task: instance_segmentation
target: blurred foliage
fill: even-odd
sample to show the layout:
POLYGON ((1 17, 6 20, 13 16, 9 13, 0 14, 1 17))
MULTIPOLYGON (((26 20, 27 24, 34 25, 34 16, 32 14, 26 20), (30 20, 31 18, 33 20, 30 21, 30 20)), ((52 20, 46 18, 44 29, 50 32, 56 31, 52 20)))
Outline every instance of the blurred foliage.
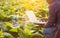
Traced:
MULTIPOLYGON (((43 16, 44 13, 44 15, 48 13, 45 12, 48 11, 43 9, 46 9, 48 5, 47 5, 46 1, 42 0, 0 0, 0 20, 3 21, 1 20, 6 21, 4 20, 8 21, 6 20, 10 21, 12 18, 8 17, 11 15, 17 15, 22 16, 28 8, 28 10, 31 10, 35 12, 37 12, 37 13, 39 17, 41 14, 43 18, 44 17, 46 16, 43 16), (40 14, 40 15, 39 15, 39 14, 40 14)), ((36 14, 36 16, 37 16, 37 15, 36 14)))
POLYGON ((43 38, 44 36, 43 34, 41 34, 42 33, 42 31, 37 31, 38 29, 36 28, 36 26, 34 26, 34 24, 30 23, 25 24, 25 26, 21 27, 21 25, 19 26, 19 28, 17 28, 18 25, 16 27, 13 26, 13 24, 10 24, 9 22, 4 22, 3 24, 5 25, 1 25, 5 27, 0 28, 1 30, 0 30, 0 38, 2 36, 2 38, 16 38, 19 37, 19 38, 33 38, 33 37, 35 38, 35 37, 39 37, 40 38, 40 37, 43 38), (15 33, 17 33, 17 37, 16 37, 15 33), (36 28, 36 29, 33 29, 33 28, 36 28), (23 28, 24 27, 24 28, 23 28), (22 28, 23 28, 23 29, 22 28))
POLYGON ((19 38, 33 38, 33 37, 35 38, 38 37, 38 38, 43 38, 44 36, 43 34, 41 34, 43 32, 39 30, 38 28, 36 28, 36 26, 33 24, 29 22, 29 23, 23 22, 25 21, 23 15, 24 15, 26 10, 31 10, 34 11, 35 14, 39 19, 43 17, 48 17, 48 10, 46 10, 47 6, 49 5, 46 2, 45 0, 0 0, 0 38, 18 38, 16 37, 17 34, 19 38), (15 36, 14 35, 16 33, 17 33, 15 36), (43 35, 41 36, 41 35, 43 35), (37 36, 35 37, 35 36, 37 36), (37 30, 38 30, 38 31, 37 30), (11 32, 12 32, 12 33, 11 32))

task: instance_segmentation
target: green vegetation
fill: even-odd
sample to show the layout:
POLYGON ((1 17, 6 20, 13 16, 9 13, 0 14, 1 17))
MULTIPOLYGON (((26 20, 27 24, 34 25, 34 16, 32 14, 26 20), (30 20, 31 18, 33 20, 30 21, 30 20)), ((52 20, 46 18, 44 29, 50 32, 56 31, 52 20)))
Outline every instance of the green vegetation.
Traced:
POLYGON ((38 28, 33 24, 29 22, 26 23, 25 21, 24 23, 25 17, 22 16, 25 15, 25 11, 27 10, 31 10, 34 11, 34 12, 38 19, 45 17, 47 18, 48 16, 48 10, 46 10, 47 6, 48 6, 46 2, 47 1, 42 0, 44 1, 40 0, 33 0, 35 1, 29 0, 24 1, 26 0, 0 0, 0 38, 44 38, 43 32, 42 28, 40 31, 40 28, 38 28), (44 3, 45 3, 45 4, 44 5, 44 3))

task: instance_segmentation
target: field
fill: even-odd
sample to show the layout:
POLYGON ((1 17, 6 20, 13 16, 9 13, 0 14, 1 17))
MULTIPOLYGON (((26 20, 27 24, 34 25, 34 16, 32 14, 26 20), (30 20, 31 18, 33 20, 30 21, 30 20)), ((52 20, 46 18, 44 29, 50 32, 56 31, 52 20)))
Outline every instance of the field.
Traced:
MULTIPOLYGON (((0 0, 0 38, 45 38, 44 33, 43 35, 43 31, 44 27, 43 29, 44 25, 42 24, 34 24, 31 22, 29 20, 27 16, 25 11, 29 11, 27 10, 33 11, 34 15, 36 16, 37 20, 44 22, 45 22, 48 20, 44 18, 48 18, 48 5, 46 1, 44 0, 0 0), (41 25, 42 25, 42 26, 41 27, 41 25)), ((28 13, 29 15, 29 12, 28 13)))

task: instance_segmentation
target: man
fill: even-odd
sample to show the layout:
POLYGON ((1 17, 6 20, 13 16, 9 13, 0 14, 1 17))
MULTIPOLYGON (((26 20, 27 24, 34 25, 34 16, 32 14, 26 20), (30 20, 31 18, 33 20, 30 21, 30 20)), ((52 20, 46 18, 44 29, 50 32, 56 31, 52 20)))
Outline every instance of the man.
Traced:
POLYGON ((60 32, 59 34, 60 30, 60 0, 47 0, 48 4, 50 5, 49 8, 49 16, 48 21, 45 27, 47 28, 44 29, 44 33, 46 37, 47 38, 60 38, 60 32))

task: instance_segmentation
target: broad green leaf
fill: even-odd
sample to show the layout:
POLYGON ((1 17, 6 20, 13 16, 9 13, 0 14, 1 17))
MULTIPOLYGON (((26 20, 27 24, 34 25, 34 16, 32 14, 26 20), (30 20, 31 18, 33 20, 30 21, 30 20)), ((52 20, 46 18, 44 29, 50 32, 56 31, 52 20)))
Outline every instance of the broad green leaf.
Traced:
POLYGON ((17 28, 13 28, 9 30, 12 32, 17 32, 17 28))
POLYGON ((5 22, 6 26, 12 26, 12 24, 8 22, 5 22))
POLYGON ((0 29, 0 38, 4 38, 3 33, 2 29, 1 31, 0 29))
POLYGON ((27 28, 24 29, 24 30, 26 34, 31 35, 31 30, 27 28))

